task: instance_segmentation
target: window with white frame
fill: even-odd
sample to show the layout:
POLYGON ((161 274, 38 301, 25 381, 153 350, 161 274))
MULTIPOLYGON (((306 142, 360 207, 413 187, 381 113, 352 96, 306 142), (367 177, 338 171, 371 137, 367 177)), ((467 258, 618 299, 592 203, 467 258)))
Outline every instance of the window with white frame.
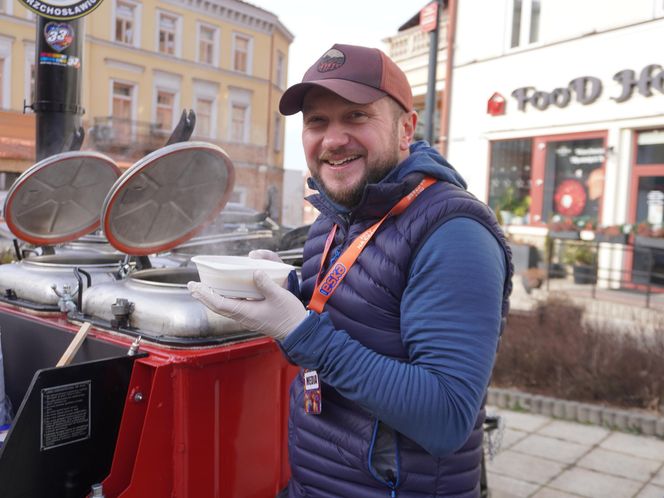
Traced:
POLYGON ((198 62, 206 64, 216 65, 217 63, 218 29, 212 26, 202 24, 198 24, 198 62))
POLYGON ((112 99, 111 110, 113 134, 113 138, 122 141, 127 141, 131 139, 133 125, 132 120, 135 110, 135 84, 113 81, 112 84, 112 99))
POLYGON ((280 152, 282 149, 282 115, 278 112, 274 112, 274 133, 273 138, 274 142, 273 144, 273 148, 275 152, 280 152))
POLYGON ((5 59, 0 56, 0 100, 1 108, 6 108, 4 99, 5 93, 4 89, 5 83, 7 79, 4 74, 5 70, 5 59))
POLYGON ((251 74, 252 54, 252 41, 251 37, 242 34, 234 33, 233 36, 233 70, 249 74, 251 74))
POLYGON ((217 96, 219 92, 219 84, 213 82, 198 80, 194 80, 194 93, 193 108, 196 114, 196 122, 195 135, 200 137, 213 138, 217 138, 217 96))
POLYGON ((196 97, 194 104, 194 108, 196 115, 196 135, 203 137, 212 137, 212 120, 214 100, 208 97, 196 97))
POLYGON ((250 90, 240 88, 230 87, 229 90, 228 131, 228 141, 235 142, 245 143, 249 143, 252 93, 250 90))
POLYGON ((13 0, 0 0, 0 13, 11 15, 13 14, 13 0))
POLYGON ((137 46, 138 26, 138 5, 132 1, 124 0, 116 0, 114 14, 114 41, 134 46, 137 46))
MULTIPOLYGON (((24 47, 24 97, 28 104, 32 104, 34 101, 35 79, 35 45, 27 42, 24 47)), ((30 108, 26 108, 27 112, 31 110, 30 108)))
POLYGON ((245 143, 247 140, 247 121, 248 107, 245 103, 235 102, 231 104, 231 134, 230 141, 245 143))
POLYGON ((179 30, 180 18, 177 16, 169 13, 159 12, 158 15, 158 51, 165 54, 174 55, 179 55, 179 30))
POLYGON ((174 118, 175 92, 168 90, 162 90, 158 89, 156 93, 156 100, 155 104, 156 114, 155 123, 158 131, 166 133, 170 133, 174 123, 174 118))
POLYGON ((277 86, 280 88, 285 88, 286 84, 285 63, 285 56, 283 52, 277 50, 276 65, 276 73, 275 77, 277 86))
POLYGON ((159 134, 171 132, 176 122, 180 101, 181 76, 176 74, 168 73, 160 71, 154 71, 153 96, 153 131, 159 134))
POLYGON ((514 48, 531 44, 539 41, 539 33, 541 9, 541 0, 512 0, 510 43, 510 48, 514 48))
POLYGON ((0 108, 9 109, 11 104, 11 66, 12 44, 12 40, 0 37, 0 108))
POLYGON ((235 187, 229 199, 229 202, 235 203, 243 205, 246 205, 247 197, 247 190, 245 187, 235 186, 235 187))

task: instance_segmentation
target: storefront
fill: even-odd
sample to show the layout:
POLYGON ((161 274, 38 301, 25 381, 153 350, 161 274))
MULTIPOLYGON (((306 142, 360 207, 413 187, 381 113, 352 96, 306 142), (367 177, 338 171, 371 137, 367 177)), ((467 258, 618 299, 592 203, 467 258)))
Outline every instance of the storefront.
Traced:
MULTIPOLYGON (((514 49, 496 49, 491 29, 487 28, 480 41, 470 23, 477 16, 460 10, 453 88, 448 159, 468 180, 470 190, 494 209, 512 239, 543 246, 546 235, 566 228, 574 230, 586 229, 597 233, 630 231, 631 235, 624 238, 635 248, 629 257, 614 258, 612 265, 630 269, 641 254, 639 247, 664 241, 661 230, 664 225, 664 59, 658 42, 664 32, 664 18, 651 19, 626 25, 614 11, 612 20, 602 19, 595 24, 605 23, 605 29, 578 35, 555 36, 555 19, 543 19, 541 29, 552 39, 514 49)), ((656 253, 651 268, 664 274, 664 261, 656 253)))

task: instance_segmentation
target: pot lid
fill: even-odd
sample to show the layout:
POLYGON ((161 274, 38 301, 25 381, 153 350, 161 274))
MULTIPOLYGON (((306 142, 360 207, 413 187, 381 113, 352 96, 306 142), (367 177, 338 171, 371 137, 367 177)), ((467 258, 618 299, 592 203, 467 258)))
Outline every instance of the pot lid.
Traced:
POLYGON ((74 240, 97 229, 100 224, 99 214, 104 197, 122 172, 113 160, 102 154, 89 151, 71 151, 51 156, 35 164, 22 173, 9 190, 4 205, 4 214, 8 227, 15 236, 34 245, 57 244, 74 240))
POLYGON ((104 202, 102 217, 102 228, 111 245, 124 253, 134 255, 146 255, 169 250, 192 237, 219 214, 230 197, 234 182, 234 167, 228 155, 218 146, 202 142, 182 142, 163 147, 141 159, 122 174, 108 193, 104 202))

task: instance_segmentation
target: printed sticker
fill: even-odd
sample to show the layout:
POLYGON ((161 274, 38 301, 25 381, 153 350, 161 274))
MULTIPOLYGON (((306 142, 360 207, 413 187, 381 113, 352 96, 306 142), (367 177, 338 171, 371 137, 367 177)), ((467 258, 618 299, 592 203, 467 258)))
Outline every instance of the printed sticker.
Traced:
POLYGON ((51 65, 65 67, 71 67, 75 69, 80 69, 81 63, 79 57, 71 56, 64 54, 55 53, 41 52, 39 58, 39 65, 51 65))
POLYGON ((72 27, 68 23, 50 22, 45 25, 44 34, 46 43, 56 51, 61 52, 71 45, 74 39, 74 32, 72 27))

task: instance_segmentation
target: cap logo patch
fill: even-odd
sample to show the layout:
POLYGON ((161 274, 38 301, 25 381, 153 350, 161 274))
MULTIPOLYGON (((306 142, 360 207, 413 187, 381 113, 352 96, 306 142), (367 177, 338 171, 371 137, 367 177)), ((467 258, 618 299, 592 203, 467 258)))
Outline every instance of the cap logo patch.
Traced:
POLYGON ((318 63, 317 70, 322 73, 331 71, 340 68, 345 62, 345 55, 340 51, 336 49, 330 49, 320 58, 318 63))

